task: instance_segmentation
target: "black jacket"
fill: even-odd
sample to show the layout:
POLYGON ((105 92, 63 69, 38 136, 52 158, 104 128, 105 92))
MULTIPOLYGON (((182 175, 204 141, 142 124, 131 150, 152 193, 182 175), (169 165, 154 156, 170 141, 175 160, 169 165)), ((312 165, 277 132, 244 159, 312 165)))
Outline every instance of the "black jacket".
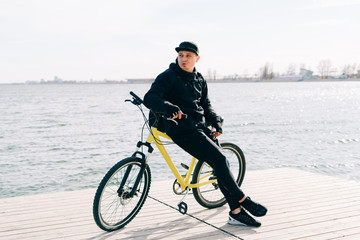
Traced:
POLYGON ((195 70, 191 73, 182 70, 177 63, 171 63, 168 69, 157 76, 150 89, 144 96, 144 105, 153 111, 169 117, 172 113, 169 106, 174 105, 178 106, 182 112, 188 115, 187 119, 177 120, 179 124, 175 125, 172 121, 164 120, 165 130, 168 135, 176 135, 190 131, 199 128, 199 123, 204 124, 204 120, 209 123, 213 124, 220 121, 220 117, 214 111, 208 98, 208 91, 207 84, 202 75, 195 70))

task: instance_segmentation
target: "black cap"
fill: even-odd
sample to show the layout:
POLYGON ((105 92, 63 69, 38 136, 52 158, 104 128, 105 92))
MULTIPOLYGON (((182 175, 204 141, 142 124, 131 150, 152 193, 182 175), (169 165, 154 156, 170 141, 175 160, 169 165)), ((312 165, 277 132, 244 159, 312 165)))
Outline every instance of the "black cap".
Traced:
POLYGON ((181 43, 180 43, 179 47, 176 47, 175 49, 177 52, 182 51, 188 51, 193 52, 198 55, 199 55, 199 51, 197 45, 195 43, 186 41, 181 43))

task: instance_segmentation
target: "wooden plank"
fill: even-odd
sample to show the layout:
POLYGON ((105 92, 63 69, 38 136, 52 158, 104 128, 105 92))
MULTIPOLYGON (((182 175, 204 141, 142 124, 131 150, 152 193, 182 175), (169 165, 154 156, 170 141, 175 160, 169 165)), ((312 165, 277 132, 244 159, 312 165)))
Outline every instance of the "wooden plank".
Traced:
POLYGON ((351 227, 347 229, 344 229, 340 232, 335 230, 326 232, 327 233, 319 234, 315 234, 311 236, 309 236, 305 238, 297 238, 300 240, 319 240, 326 239, 330 240, 347 239, 352 239, 356 240, 360 239, 360 227, 356 227, 356 228, 351 227))
POLYGON ((189 206, 188 215, 182 215, 175 210, 159 202, 160 201, 175 207, 182 197, 172 192, 172 181, 160 181, 152 183, 149 195, 157 201, 149 198, 136 218, 123 229, 110 233, 104 232, 97 227, 92 218, 92 205, 95 189, 89 189, 71 192, 52 193, 0 199, 0 239, 138 239, 240 239, 327 239, 357 239, 360 235, 360 207, 358 203, 360 199, 360 183, 312 173, 287 168, 285 169, 273 169, 257 171, 247 171, 242 189, 255 200, 260 202, 267 206, 269 210, 267 216, 258 219, 264 224, 259 228, 232 226, 227 224, 228 213, 229 209, 225 206, 215 209, 205 209, 196 202, 190 193, 185 200, 189 206))

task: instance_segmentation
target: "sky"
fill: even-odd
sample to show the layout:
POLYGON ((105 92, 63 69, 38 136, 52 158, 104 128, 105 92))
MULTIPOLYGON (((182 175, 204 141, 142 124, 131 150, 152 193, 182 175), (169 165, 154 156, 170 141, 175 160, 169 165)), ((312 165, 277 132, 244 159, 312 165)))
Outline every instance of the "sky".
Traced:
POLYGON ((196 68, 205 76, 211 71, 216 71, 217 76, 238 75, 251 75, 257 73, 262 66, 269 62, 275 72, 285 73, 291 64, 300 65, 316 72, 320 60, 328 60, 340 71, 345 64, 360 64, 360 0, 221 0, 107 0, 103 1, 91 0, 0 0, 0 83, 16 83, 28 81, 51 80, 56 76, 64 80, 124 80, 130 78, 154 78, 168 67, 176 58, 175 48, 181 41, 193 41, 199 46, 200 58, 196 68))

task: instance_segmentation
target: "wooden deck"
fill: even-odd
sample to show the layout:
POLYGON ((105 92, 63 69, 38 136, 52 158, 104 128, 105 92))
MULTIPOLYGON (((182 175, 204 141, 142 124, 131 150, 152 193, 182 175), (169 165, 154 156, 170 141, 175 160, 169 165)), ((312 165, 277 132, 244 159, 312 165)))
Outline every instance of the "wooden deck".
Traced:
MULTIPOLYGON (((91 189, 71 192, 64 192, 0 199, 0 239, 92 239, 96 240, 125 239, 204 239, 208 240, 217 239, 313 239, 360 239, 360 183, 287 168, 256 171, 248 171, 242 188, 249 196, 267 206, 269 210, 266 216, 258 219, 263 225, 259 228, 232 226, 226 224, 229 210, 227 206, 211 210, 201 207, 190 194, 185 200, 189 206, 188 215, 183 215, 172 208, 148 197, 144 206, 136 218, 123 229, 109 233, 100 230, 93 221, 92 214, 92 203, 95 189, 91 189)), ((153 182, 149 196, 175 207, 182 197, 172 193, 172 180, 163 182, 153 182)))

